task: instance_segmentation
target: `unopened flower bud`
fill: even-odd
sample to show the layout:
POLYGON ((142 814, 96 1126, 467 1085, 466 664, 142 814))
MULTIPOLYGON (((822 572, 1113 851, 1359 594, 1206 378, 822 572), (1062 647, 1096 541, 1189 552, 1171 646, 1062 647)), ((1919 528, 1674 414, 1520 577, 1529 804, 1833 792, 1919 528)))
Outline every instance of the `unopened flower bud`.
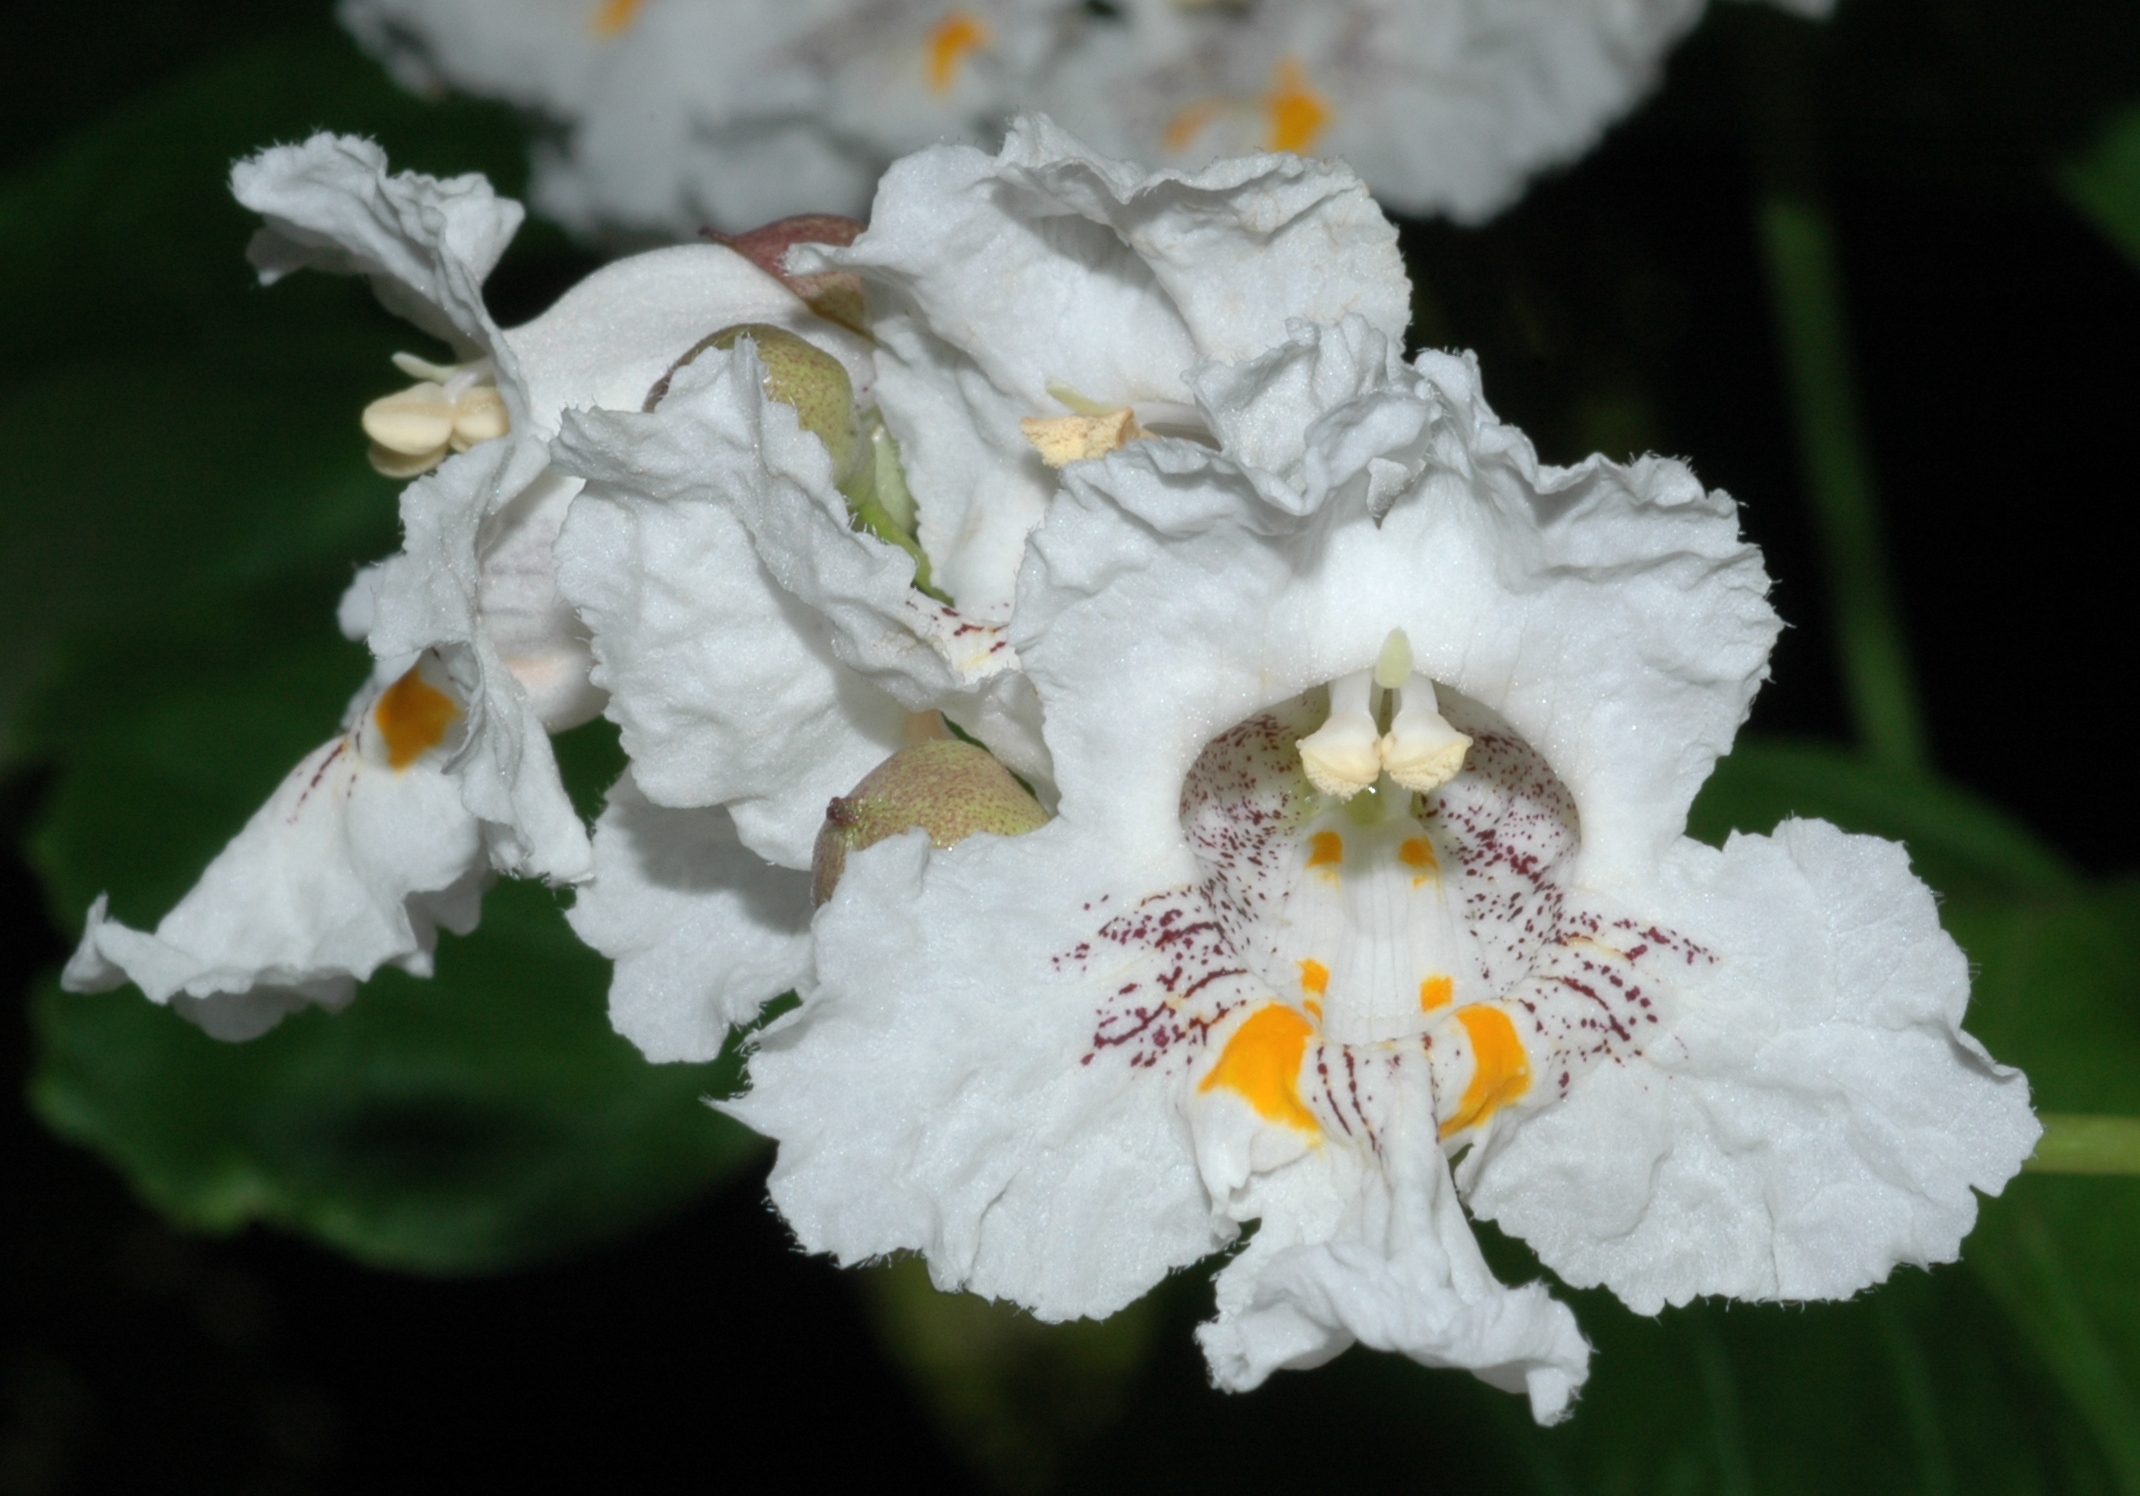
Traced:
POLYGON ((747 323, 726 328, 700 341, 679 359, 649 393, 644 409, 653 410, 664 397, 675 374, 709 349, 728 349, 746 338, 753 344, 764 372, 763 387, 767 397, 794 410, 802 427, 821 439, 833 461, 835 485, 845 485, 854 474, 858 461, 872 456, 860 437, 851 380, 840 361, 796 334, 771 324, 747 323))
POLYGON ((850 853, 918 826, 928 832, 934 847, 946 848, 979 831, 1012 837, 1036 829, 1048 819, 1047 812, 986 749, 948 737, 925 742, 900 750, 864 777, 849 796, 833 798, 815 845, 813 860, 813 900, 821 905, 831 897, 850 853))

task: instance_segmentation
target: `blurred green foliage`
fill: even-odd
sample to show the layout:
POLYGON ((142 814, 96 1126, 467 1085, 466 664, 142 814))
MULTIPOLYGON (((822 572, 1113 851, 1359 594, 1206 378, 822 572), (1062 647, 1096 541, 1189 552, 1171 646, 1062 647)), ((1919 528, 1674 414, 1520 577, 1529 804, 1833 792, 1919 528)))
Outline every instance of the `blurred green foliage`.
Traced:
MULTIPOLYGON (((321 20, 222 57, 98 123, 0 185, 0 327, 6 339, 0 437, 17 454, 0 578, 0 765, 27 760, 53 773, 31 849, 60 927, 73 932, 93 895, 108 889, 119 917, 152 926, 301 755, 332 734, 369 661, 334 629, 334 604, 356 563, 394 548, 396 485, 370 472, 354 417, 366 400, 399 382, 386 355, 422 338, 375 307, 361 282, 309 275, 263 290, 242 257, 253 224, 224 187, 229 163, 247 150, 327 124, 380 136, 403 166, 492 171, 509 189, 523 170, 520 129, 508 115, 471 106, 428 107, 397 92, 321 20)), ((85 999, 41 983, 34 1014, 44 1052, 31 1101, 50 1126, 115 1162, 144 1197, 179 1223, 225 1233, 256 1219, 308 1232, 365 1261, 426 1272, 494 1271, 633 1230, 755 1158, 758 1141, 698 1101, 733 1088, 735 1065, 649 1067, 605 1022, 606 964, 570 936, 551 892, 516 885, 492 891, 478 933, 444 941, 434 980, 382 973, 341 1018, 308 1011, 248 1046, 221 1045, 129 990, 85 999)), ((559 740, 560 757, 586 814, 622 765, 612 730, 599 724, 559 740)))

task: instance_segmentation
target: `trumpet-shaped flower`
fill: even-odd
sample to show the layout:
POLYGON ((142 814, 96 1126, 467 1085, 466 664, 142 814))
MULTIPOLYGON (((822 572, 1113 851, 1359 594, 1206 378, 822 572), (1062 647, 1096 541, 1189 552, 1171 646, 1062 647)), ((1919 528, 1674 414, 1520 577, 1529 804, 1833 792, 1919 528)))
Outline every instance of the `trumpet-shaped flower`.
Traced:
MULTIPOLYGON (((267 219, 250 252, 265 281, 305 266, 366 275, 387 306, 448 345, 446 363, 404 355, 395 362, 418 382, 362 413, 379 467, 429 469, 402 493, 403 552, 361 573, 340 608, 345 631, 367 639, 380 664, 336 737, 302 762, 152 936, 116 924, 100 899, 65 980, 79 991, 135 982, 159 1002, 176 998, 211 1031, 236 1038, 260 1031, 305 1000, 337 1005, 380 963, 426 972, 436 927, 471 928, 481 887, 493 870, 572 882, 591 872, 588 838, 562 787, 547 737, 600 711, 585 631, 558 593, 551 546, 579 481, 550 467, 548 445, 566 408, 639 404, 695 341, 736 320, 816 324, 801 298, 735 250, 708 244, 660 251, 612 265, 571 290, 544 316, 510 332, 496 327, 480 289, 523 215, 480 179, 392 175, 371 143, 326 135, 247 159, 232 174, 238 198, 267 219)), ((830 341, 853 349, 860 342, 834 328, 830 341)))
MULTIPOLYGON (((910 715, 944 712, 1045 793, 1051 777, 1035 701, 1004 633, 1026 537, 1057 485, 1048 442, 1065 429, 1105 428, 1080 439, 1079 453, 1153 430, 1207 432, 1193 402, 1190 372, 1209 359, 1246 360, 1283 343, 1289 321, 1321 326, 1351 316, 1394 334, 1406 320, 1410 293, 1391 229, 1355 178, 1339 166, 1268 157, 1226 163, 1195 175, 1151 174, 1097 157, 1040 118, 1019 122, 998 155, 945 146, 905 159, 886 176, 869 229, 846 246, 806 241, 787 258, 796 273, 860 278, 873 344, 854 389, 870 463, 839 455, 772 386, 765 348, 743 337, 682 367, 651 412, 578 414, 567 421, 557 460, 586 480, 559 542, 563 589, 592 629, 596 673, 632 758, 635 802, 617 813, 649 825, 659 809, 726 807, 741 843, 773 865, 792 924, 733 929, 737 941, 781 943, 808 921, 800 893, 826 806, 908 739, 910 715), (909 528, 860 525, 858 470, 868 465, 874 503, 895 488, 909 528)), ((575 919, 631 986, 649 938, 632 910, 652 875, 643 870, 600 876, 580 897, 575 919)), ((802 974, 750 993, 666 957, 654 964, 704 1045, 718 1043, 717 1012, 740 1018, 802 974)), ((680 1057, 660 1022, 651 1051, 680 1057)), ((719 893, 706 920, 737 908, 719 893)))
POLYGON ((799 212, 860 212, 879 173, 894 157, 941 139, 991 136, 1049 54, 1072 6, 1057 0, 398 0, 342 0, 341 20, 407 86, 424 93, 450 88, 517 104, 554 122, 558 133, 536 153, 533 196, 539 209, 580 230, 617 227, 687 236, 707 224, 740 227, 799 212))
POLYGON ((1065 470, 1065 490, 1031 540, 1010 632, 1043 706, 1060 813, 1037 831, 934 850, 912 834, 855 853, 814 927, 814 971, 801 1009, 762 1035, 736 1115, 781 1143, 771 1192, 804 1244, 847 1261, 917 1250, 940 1286, 1015 1299, 1046 1319, 1111 1313, 1176 1268, 1256 1232, 1217 1277, 1217 1316, 1200 1334, 1216 1381, 1240 1389, 1364 1342, 1525 1392, 1541 1421, 1562 1417, 1588 1371, 1588 1345, 1543 1284, 1499 1284, 1475 1245, 1463 1207, 1524 1239, 1570 1284, 1605 1284, 1641 1313, 1709 1294, 1784 1301, 1849 1296, 1903 1264, 1945 1261, 2037 1137, 2024 1083, 1960 1030, 1968 972, 1899 846, 1801 820, 1712 849, 1682 835, 1689 802, 1742 721, 1777 631, 1758 554, 1739 540, 1733 503, 1666 459, 1550 468, 1486 407, 1471 362, 1435 353, 1404 366, 1382 333, 1352 320, 1192 379, 1217 447, 1150 439, 1065 470))
MULTIPOLYGON (((1193 164, 1257 148, 1327 154, 1347 160, 1385 203, 1398 211, 1480 221, 1512 203, 1533 176, 1581 156, 1656 83, 1666 53, 1701 17, 1704 0, 1499 0, 1487 6, 1460 0, 1248 0, 1125 0, 1112 20, 1095 20, 1042 83, 1041 105, 1107 150, 1154 163, 1193 164)), ((1825 0, 1804 0, 1788 7, 1813 16, 1827 11, 1825 0)))

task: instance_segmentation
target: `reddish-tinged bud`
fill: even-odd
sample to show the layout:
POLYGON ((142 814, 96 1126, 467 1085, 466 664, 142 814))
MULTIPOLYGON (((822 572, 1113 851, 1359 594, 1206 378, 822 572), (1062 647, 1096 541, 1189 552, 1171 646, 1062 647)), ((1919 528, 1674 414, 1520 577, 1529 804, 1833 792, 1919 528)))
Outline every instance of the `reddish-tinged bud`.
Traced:
POLYGON ((845 247, 867 227, 860 221, 831 214, 805 214, 785 218, 735 236, 707 230, 704 237, 739 252, 769 274, 781 280, 820 316, 868 335, 860 277, 846 270, 792 275, 786 267, 786 252, 796 244, 813 243, 845 247))

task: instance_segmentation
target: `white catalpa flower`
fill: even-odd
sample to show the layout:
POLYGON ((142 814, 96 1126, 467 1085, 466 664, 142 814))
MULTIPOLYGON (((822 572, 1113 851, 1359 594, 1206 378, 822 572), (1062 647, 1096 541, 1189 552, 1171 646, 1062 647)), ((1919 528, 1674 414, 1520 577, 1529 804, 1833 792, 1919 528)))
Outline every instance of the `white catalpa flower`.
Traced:
MULTIPOLYGON (((1252 149, 1297 151, 1344 158, 1395 211, 1479 222, 1512 203, 1535 174, 1576 159, 1656 85, 1666 54, 1701 17, 1704 0, 1273 0, 1122 0, 1111 19, 1093 19, 1046 77, 1037 96, 1040 105, 1105 150, 1153 163, 1192 165, 1252 149)), ((1787 7, 1811 15, 1825 13, 1827 0, 1802 0, 1787 7)))
POLYGON ((1060 813, 1038 830, 935 849, 912 834, 857 852, 818 918, 804 1006, 760 1039, 736 1115, 781 1143, 770 1189, 804 1245, 848 1262, 921 1251, 940 1287, 1017 1300, 1045 1319, 1107 1314, 1258 1224, 1217 1280, 1218 1315, 1200 1334, 1217 1383, 1240 1390, 1363 1342, 1527 1393, 1540 1421, 1561 1417, 1587 1374, 1589 1346, 1545 1286, 1497 1283, 1476 1247, 1463 1207, 1524 1239, 1570 1284, 1609 1286, 1640 1313, 1708 1294, 1782 1301, 1849 1296, 1903 1264, 1952 1260, 1976 1213, 1972 1188, 1995 1193, 2034 1146, 2026 1083, 1961 1032, 1967 969, 1899 846, 1802 820, 1713 849, 1683 836, 1687 806, 1742 720, 1778 629, 1758 554, 1739 540, 1734 505, 1672 460, 1550 468, 1485 406, 1472 362, 1435 353, 1404 366, 1384 334, 1353 320, 1193 381, 1220 450, 1161 438, 1077 466, 1030 544, 1010 633, 1043 706, 1060 813))
POLYGON ((558 134, 536 154, 536 207, 579 231, 615 228, 686 236, 705 226, 739 227, 802 211, 860 212, 882 168, 897 156, 942 139, 991 137, 1025 92, 1025 81, 1053 51, 1072 4, 1064 0, 341 0, 340 19, 405 85, 424 93, 450 89, 517 104, 554 122, 558 134))
POLYGON ((657 808, 690 813, 677 837, 726 836, 705 810, 724 806, 742 845, 771 865, 752 904, 731 883, 689 874, 708 909, 673 929, 701 954, 688 960, 642 912, 648 898, 682 909, 674 889, 619 845, 574 911, 580 933, 619 962, 617 1011, 649 1015, 625 1030, 659 1059, 705 1056, 735 1022, 802 977, 808 870, 827 805, 908 740, 913 716, 943 712, 1046 795, 1051 777, 1035 702, 1004 634, 1026 538, 1059 482, 1051 465, 1157 430, 1204 430, 1189 375, 1206 360, 1242 361, 1282 344, 1288 323, 1327 325, 1352 315, 1394 335, 1405 323, 1410 295, 1392 229, 1355 178, 1340 166, 1268 157, 1226 163, 1193 176, 1151 174, 1094 156, 1041 118, 1016 123, 999 155, 945 146, 904 159, 885 177, 868 230, 843 248, 805 242, 787 257, 798 274, 857 276, 869 306, 870 368, 829 396, 767 393, 811 357, 746 334, 682 367, 651 413, 598 412, 568 419, 557 461, 587 480, 558 543, 562 587, 593 631, 596 672, 633 763, 633 781, 595 836, 625 836, 676 871, 657 808), (763 974, 741 984, 730 967, 763 974))
POLYGON ((471 929, 482 887, 493 870, 573 882, 591 873, 588 838, 563 789, 547 736, 599 713, 585 631, 557 592, 551 546, 579 480, 551 469, 547 449, 564 409, 642 404, 653 386, 698 339, 735 320, 816 324, 797 294, 732 249, 707 244, 657 251, 604 268, 521 329, 499 330, 484 306, 480 288, 523 216, 480 179, 388 174, 383 153, 366 141, 324 135, 242 161, 232 175, 237 197, 267 220, 250 251, 265 281, 305 266, 366 275, 389 307, 449 345, 451 362, 396 358, 418 382, 363 412, 379 467, 429 471, 402 493, 403 552, 361 573, 340 609, 346 632, 367 639, 380 664, 336 737, 302 762, 152 936, 110 921, 100 899, 65 979, 77 991, 134 982, 158 1002, 176 1000, 215 1034, 246 1038, 308 1000, 336 1007, 382 963, 427 973, 436 927, 471 929))

